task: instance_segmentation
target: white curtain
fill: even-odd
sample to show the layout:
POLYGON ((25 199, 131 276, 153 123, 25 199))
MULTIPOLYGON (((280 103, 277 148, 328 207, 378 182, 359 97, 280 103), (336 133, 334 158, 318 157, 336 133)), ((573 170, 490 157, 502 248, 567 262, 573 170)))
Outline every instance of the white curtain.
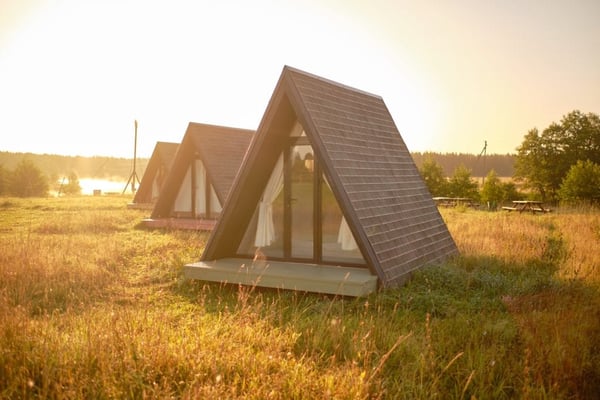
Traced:
POLYGON ((206 172, 202 162, 199 159, 194 162, 196 168, 195 171, 196 180, 196 184, 195 201, 196 199, 195 210, 196 214, 206 214, 206 172))
MULTIPOLYGON (((180 187, 178 193, 174 206, 174 212, 192 212, 192 190, 195 189, 195 201, 194 208, 196 214, 206 214, 206 193, 207 187, 206 176, 206 172, 205 168, 200 160, 196 160, 188 169, 180 187), (191 169, 195 167, 195 180, 194 189, 192 186, 192 178, 191 169)), ((211 203, 213 206, 213 211, 220 212, 221 210, 221 206, 211 185, 211 203)))
POLYGON ((351 231, 344 216, 342 218, 339 229, 337 242, 341 245, 342 250, 352 251, 357 249, 358 247, 351 231))
POLYGON ((159 197, 160 191, 160 187, 158 179, 158 177, 157 177, 153 180, 152 185, 151 196, 151 200, 154 201, 159 197))
POLYGON ((179 189, 177 197, 174 204, 174 212, 190 212, 192 208, 191 205, 191 167, 187 169, 186 174, 183 180, 179 189))
MULTIPOLYGON (((338 233, 337 243, 341 245, 342 250, 349 251, 356 250, 358 247, 351 231, 343 214, 342 217, 339 228, 338 233)), ((330 190, 332 189, 325 176, 323 174, 323 179, 327 185, 330 190)))
POLYGON ((263 195, 259 204, 257 229, 255 239, 255 246, 260 247, 269 246, 275 239, 275 231, 273 219, 273 203, 276 199, 283 188, 283 182, 284 178, 283 169, 283 154, 281 154, 273 170, 269 180, 264 190, 263 195))
POLYGON ((211 209, 211 213, 217 214, 221 212, 222 210, 222 206, 216 194, 214 187, 210 185, 211 194, 210 203, 211 209))
POLYGON ((154 178, 152 182, 152 202, 153 202, 160 196, 160 192, 162 188, 165 176, 165 170, 162 166, 158 168, 154 178))

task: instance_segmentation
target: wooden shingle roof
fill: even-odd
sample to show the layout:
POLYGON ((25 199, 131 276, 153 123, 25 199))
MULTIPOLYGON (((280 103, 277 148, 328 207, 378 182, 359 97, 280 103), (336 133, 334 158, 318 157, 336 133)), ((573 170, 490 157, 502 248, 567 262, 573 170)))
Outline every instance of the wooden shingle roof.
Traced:
POLYGON ((321 156, 332 181, 336 182, 338 199, 344 202, 343 208, 353 222, 353 231, 368 242, 367 251, 373 253, 375 270, 383 282, 390 283, 400 280, 409 272, 425 264, 437 262, 456 252, 456 247, 436 207, 384 102, 380 97, 346 87, 294 70, 289 70, 290 99, 303 116, 305 129, 317 132, 311 138, 322 152, 321 156))
POLYGON ((156 145, 154 150, 157 154, 157 156, 161 162, 161 164, 165 165, 170 166, 174 158, 178 148, 179 144, 180 143, 162 142, 158 141, 156 145))
POLYGON ((134 197, 133 202, 134 204, 141 203, 150 203, 152 200, 152 188, 156 174, 162 169, 169 171, 179 144, 178 143, 164 142, 158 141, 155 146, 146 168, 138 189, 134 197))
POLYGON ((200 159, 206 169, 210 181, 221 204, 225 202, 254 132, 250 130, 205 124, 190 122, 181 144, 178 149, 170 172, 152 213, 152 218, 161 218, 168 217, 190 162, 194 158, 200 159))
POLYGON ((457 248, 413 161, 409 152, 382 98, 287 66, 283 71, 219 221, 207 244, 202 260, 211 260, 233 256, 240 239, 240 226, 246 226, 283 145, 282 135, 289 131, 296 121, 302 125, 350 227, 369 268, 377 275, 381 286, 392 286, 402 283, 413 270, 428 264, 437 263, 457 253, 457 248))

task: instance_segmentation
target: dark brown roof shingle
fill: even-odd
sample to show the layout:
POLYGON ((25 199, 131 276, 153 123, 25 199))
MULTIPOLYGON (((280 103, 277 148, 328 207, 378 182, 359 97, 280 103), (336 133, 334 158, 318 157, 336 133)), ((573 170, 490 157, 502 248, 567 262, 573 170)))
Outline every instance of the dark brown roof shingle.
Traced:
POLYGON ((138 189, 134 197, 133 204, 152 203, 152 188, 156 175, 161 169, 168 172, 170 169, 176 152, 178 147, 178 143, 162 142, 158 141, 148 162, 148 163, 138 189))

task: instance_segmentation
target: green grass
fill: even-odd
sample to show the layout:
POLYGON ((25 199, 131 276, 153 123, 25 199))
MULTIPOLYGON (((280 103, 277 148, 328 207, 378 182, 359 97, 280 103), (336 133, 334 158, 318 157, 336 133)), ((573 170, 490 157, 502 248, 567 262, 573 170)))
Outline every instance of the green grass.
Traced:
POLYGON ((208 237, 207 233, 145 230, 137 225, 147 212, 126 209, 126 196, 35 199, 0 199, 0 398, 242 398, 246 399, 475 398, 594 398, 600 391, 600 272, 600 256, 589 249, 600 248, 600 215, 585 209, 538 216, 458 210, 441 210, 462 255, 444 266, 421 269, 406 286, 355 299, 188 281, 182 277, 182 265, 198 259, 208 237))

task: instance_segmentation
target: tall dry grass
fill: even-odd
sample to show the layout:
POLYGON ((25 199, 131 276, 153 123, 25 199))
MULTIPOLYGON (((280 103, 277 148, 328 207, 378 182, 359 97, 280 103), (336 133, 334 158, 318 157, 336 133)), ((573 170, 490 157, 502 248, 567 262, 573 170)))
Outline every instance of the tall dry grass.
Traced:
POLYGON ((125 209, 127 198, 116 196, 26 200, 0 198, 0 398, 216 398, 273 399, 336 398, 593 398, 600 390, 598 258, 587 250, 598 247, 598 214, 580 210, 539 216, 454 210, 442 210, 462 255, 446 265, 423 269, 404 287, 356 299, 186 281, 181 274, 182 264, 198 259, 208 235, 201 233, 170 231, 147 231, 136 226, 145 212, 125 209))
POLYGON ((581 208, 576 210, 567 210, 565 213, 557 215, 554 221, 560 234, 565 243, 565 248, 566 256, 559 272, 561 278, 568 279, 583 280, 581 281, 600 283, 600 247, 598 246, 600 242, 600 212, 596 209, 591 209, 581 208))
POLYGON ((499 265, 503 270, 514 271, 513 278, 518 277, 512 287, 529 287, 529 290, 518 290, 513 294, 506 294, 501 297, 517 327, 523 350, 522 362, 524 362, 523 397, 575 398, 594 398, 600 391, 600 356, 595 349, 600 348, 600 253, 596 249, 600 248, 600 213, 594 208, 559 209, 549 214, 541 215, 510 213, 455 213, 451 211, 445 215, 463 254, 462 264, 468 268, 472 262, 485 262, 491 271, 499 265))

